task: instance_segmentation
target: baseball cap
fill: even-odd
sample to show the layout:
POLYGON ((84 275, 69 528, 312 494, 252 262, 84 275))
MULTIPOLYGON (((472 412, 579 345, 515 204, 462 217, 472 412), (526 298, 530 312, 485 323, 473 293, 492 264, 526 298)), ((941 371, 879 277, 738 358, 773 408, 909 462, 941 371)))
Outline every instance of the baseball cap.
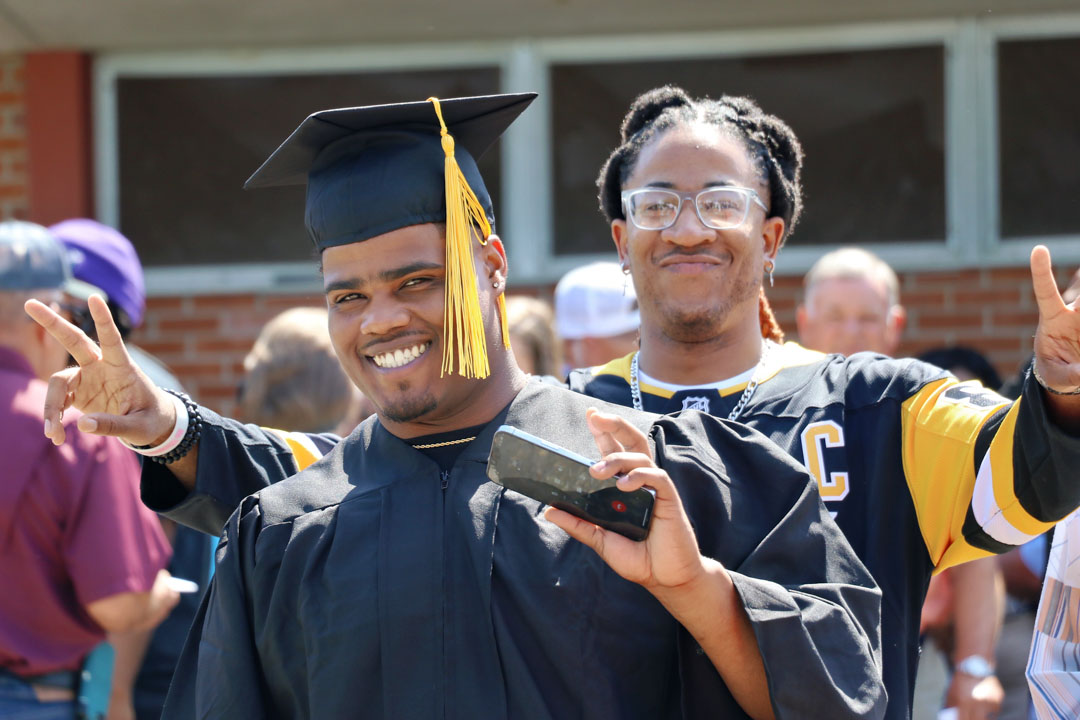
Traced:
POLYGON ((63 247, 45 227, 34 223, 15 220, 0 221, 0 292, 47 289, 59 289, 85 299, 96 289, 74 279, 63 247))
POLYGON ((118 307, 126 313, 133 327, 138 327, 142 321, 145 309, 145 291, 142 267, 134 247, 126 237, 113 228, 90 219, 70 219, 49 227, 49 231, 65 246, 74 277, 98 288, 118 307))
POLYGON ((561 278, 556 287, 554 295, 557 331, 563 339, 578 339, 586 337, 609 337, 626 333, 638 328, 640 324, 640 315, 633 284, 628 282, 619 264, 612 262, 596 262, 573 269, 561 278))

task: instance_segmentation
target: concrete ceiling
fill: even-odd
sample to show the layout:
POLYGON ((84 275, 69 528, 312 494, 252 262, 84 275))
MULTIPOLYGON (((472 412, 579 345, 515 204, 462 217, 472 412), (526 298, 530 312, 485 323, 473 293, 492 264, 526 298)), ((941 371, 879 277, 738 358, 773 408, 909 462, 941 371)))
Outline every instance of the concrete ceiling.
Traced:
POLYGON ((1019 14, 1080 12, 1080 0, 739 0, 457 0, 395 0, 391 2, 336 0, 0 0, 0 51, 47 49, 119 50, 339 45, 576 35, 717 30, 744 27, 792 26, 916 19, 998 17, 1019 14))

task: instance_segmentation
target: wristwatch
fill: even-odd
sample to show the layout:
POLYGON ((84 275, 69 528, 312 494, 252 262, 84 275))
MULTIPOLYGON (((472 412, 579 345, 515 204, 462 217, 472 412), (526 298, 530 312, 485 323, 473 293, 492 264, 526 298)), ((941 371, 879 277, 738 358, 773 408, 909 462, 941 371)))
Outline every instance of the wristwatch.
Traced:
POLYGON ((985 657, 978 655, 971 655, 959 661, 955 667, 955 671, 980 680, 994 675, 994 668, 992 663, 985 657))

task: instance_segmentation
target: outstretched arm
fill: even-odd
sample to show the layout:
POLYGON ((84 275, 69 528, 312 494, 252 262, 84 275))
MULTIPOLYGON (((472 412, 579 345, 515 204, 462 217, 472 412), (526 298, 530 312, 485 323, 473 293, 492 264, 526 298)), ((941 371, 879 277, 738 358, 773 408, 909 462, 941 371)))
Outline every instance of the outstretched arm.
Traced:
POLYGON ((1034 291, 1039 310, 1039 322, 1034 341, 1035 358, 1033 372, 1043 389, 1050 417, 1064 430, 1074 435, 1080 435, 1080 312, 1077 308, 1077 300, 1067 304, 1059 292, 1052 271, 1050 253, 1046 246, 1038 245, 1031 252, 1031 268, 1034 291))
MULTIPOLYGON (((143 465, 141 493, 144 504, 178 522, 216 536, 242 498, 291 475, 319 458, 340 440, 335 435, 309 435, 268 430, 221 417, 202 408, 202 436, 185 456, 164 466, 149 462, 143 465)), ((31 299, 25 310, 69 351, 79 366, 56 373, 49 381, 44 412, 46 435, 59 445, 65 441, 65 429, 59 418, 71 406, 86 413, 77 420, 80 431, 118 437, 134 445, 156 445, 171 433, 176 423, 176 407, 169 394, 157 387, 131 360, 104 301, 95 295, 88 301, 100 342, 100 346, 45 305, 31 299)))
MULTIPOLYGON (((94 434, 115 436, 135 446, 156 445, 168 437, 176 423, 175 407, 168 394, 153 383, 131 359, 105 302, 99 295, 89 298, 89 309, 94 320, 100 345, 45 305, 35 300, 26 301, 25 311, 60 342, 76 361, 77 366, 54 374, 49 380, 44 411, 44 432, 57 446, 65 441, 65 430, 61 418, 66 409, 73 407, 85 413, 78 421, 78 430, 94 434)), ((188 489, 194 487, 198 448, 198 443, 195 448, 169 468, 178 481, 188 489)))

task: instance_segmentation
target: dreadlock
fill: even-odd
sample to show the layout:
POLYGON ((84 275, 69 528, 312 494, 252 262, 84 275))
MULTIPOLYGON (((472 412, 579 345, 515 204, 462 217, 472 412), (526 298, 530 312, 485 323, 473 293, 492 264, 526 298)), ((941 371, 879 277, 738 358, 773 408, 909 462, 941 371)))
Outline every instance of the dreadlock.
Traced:
MULTIPOLYGON (((647 91, 634 100, 621 126, 621 143, 606 160, 597 180, 600 209, 609 223, 616 219, 625 219, 621 198, 622 189, 635 167, 642 149, 652 140, 673 127, 695 123, 714 125, 742 142, 768 191, 768 213, 784 220, 784 233, 780 240, 781 246, 794 230, 802 210, 802 191, 800 177, 803 158, 802 147, 792 129, 778 117, 766 113, 748 97, 723 96, 716 100, 707 98, 693 99, 683 89, 670 85, 647 91)), ((763 331, 783 337, 762 290, 759 306, 763 331)))

